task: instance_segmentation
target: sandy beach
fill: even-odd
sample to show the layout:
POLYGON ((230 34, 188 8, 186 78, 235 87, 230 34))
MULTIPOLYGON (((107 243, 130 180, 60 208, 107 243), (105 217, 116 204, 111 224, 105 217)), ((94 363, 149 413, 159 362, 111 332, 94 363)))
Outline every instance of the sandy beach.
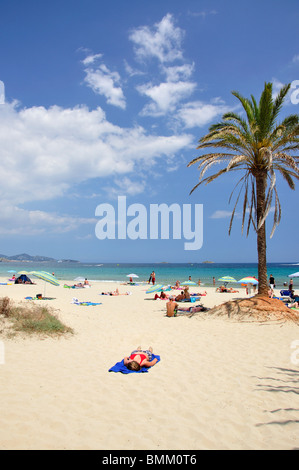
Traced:
MULTIPOLYGON (((59 318, 74 330, 74 334, 58 338, 32 336, 8 338, 0 336, 4 352, 0 368, 1 383, 0 396, 1 411, 0 450, 15 449, 185 450, 224 449, 299 449, 299 351, 299 327, 293 323, 276 323, 238 322, 225 318, 214 318, 205 313, 167 318, 164 300, 153 300, 155 294, 146 294, 146 285, 133 286, 94 282, 90 288, 66 289, 62 280, 59 287, 46 284, 46 296, 52 300, 25 300, 25 297, 44 292, 44 281, 36 280, 36 285, 0 285, 0 297, 8 296, 16 302, 44 302, 54 308, 59 318), (162 359, 146 373, 128 374, 108 372, 112 366, 139 345, 146 349, 149 345, 162 359), (76 305, 71 302, 75 296, 80 302, 89 301, 102 304, 91 306, 76 305), (112 291, 117 288, 124 295, 114 296, 98 295, 104 291, 112 291)), ((244 289, 232 294, 215 292, 215 288, 191 287, 194 292, 207 292, 200 302, 205 306, 212 307, 232 298, 247 296, 244 289)))

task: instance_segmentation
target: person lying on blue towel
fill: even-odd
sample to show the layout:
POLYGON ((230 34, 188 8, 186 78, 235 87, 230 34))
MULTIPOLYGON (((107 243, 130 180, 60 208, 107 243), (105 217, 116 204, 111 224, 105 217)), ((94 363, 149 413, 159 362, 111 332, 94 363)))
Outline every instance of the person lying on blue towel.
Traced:
POLYGON ((153 350, 150 346, 147 350, 142 350, 140 346, 137 349, 131 352, 130 356, 126 356, 124 359, 124 364, 129 370, 133 370, 138 371, 143 367, 151 367, 157 363, 158 359, 156 358, 152 359, 153 355, 153 350))

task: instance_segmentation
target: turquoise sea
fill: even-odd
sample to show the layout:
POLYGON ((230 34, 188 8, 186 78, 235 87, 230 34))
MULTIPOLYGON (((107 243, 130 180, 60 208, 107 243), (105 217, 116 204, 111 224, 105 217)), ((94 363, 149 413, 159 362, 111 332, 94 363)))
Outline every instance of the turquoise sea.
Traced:
MULTIPOLYGON (((112 263, 96 264, 88 263, 40 262, 36 263, 30 262, 0 262, 0 277, 9 279, 12 274, 8 271, 26 271, 41 270, 54 273, 58 279, 71 281, 78 277, 86 278, 90 281, 111 281, 124 282, 128 280, 127 275, 133 273, 137 275, 136 282, 139 283, 147 282, 151 272, 154 270, 156 274, 156 283, 167 284, 173 284, 178 280, 181 282, 188 280, 189 275, 195 283, 200 279, 201 285, 209 287, 213 285, 213 276, 216 280, 216 285, 222 284, 217 280, 223 276, 231 276, 237 280, 247 276, 253 276, 257 277, 257 264, 253 263, 193 263, 180 264, 170 263, 121 264, 112 263)), ((283 287, 284 282, 289 282, 289 275, 299 271, 299 263, 268 263, 268 275, 273 274, 278 288, 283 287)), ((299 287, 299 277, 293 279, 295 289, 299 287)))

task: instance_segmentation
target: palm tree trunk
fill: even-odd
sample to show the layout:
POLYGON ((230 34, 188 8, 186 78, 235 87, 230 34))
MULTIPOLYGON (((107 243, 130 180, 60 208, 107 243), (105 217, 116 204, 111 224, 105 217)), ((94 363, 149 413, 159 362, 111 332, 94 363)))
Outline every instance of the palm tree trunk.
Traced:
MULTIPOLYGON (((258 295, 268 296, 267 268, 266 253, 266 228, 265 221, 257 231, 257 240, 258 262, 258 281, 259 279, 258 295)), ((255 175, 256 183, 257 224, 259 225, 259 222, 263 217, 265 209, 266 189, 267 181, 267 173, 262 173, 255 175)))

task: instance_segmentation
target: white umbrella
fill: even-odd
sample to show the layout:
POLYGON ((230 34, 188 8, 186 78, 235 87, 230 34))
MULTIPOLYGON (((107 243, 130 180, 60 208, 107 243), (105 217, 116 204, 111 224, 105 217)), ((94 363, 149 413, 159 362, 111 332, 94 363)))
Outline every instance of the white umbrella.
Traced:
POLYGON ((139 278, 139 276, 133 273, 132 274, 128 274, 127 277, 135 278, 139 278))
POLYGON ((290 278, 295 277, 299 277, 299 272, 298 272, 291 274, 287 277, 292 277, 290 278))

